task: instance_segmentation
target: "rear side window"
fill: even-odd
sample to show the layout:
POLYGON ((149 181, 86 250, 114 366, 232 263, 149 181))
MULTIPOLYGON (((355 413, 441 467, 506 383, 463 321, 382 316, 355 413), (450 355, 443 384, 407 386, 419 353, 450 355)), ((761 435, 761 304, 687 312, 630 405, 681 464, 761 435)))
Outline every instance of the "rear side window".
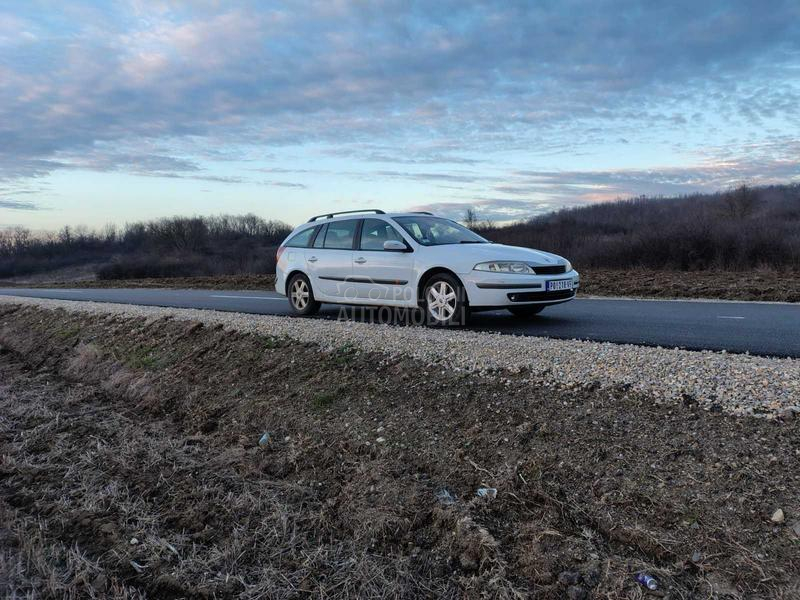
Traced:
POLYGON ((327 228, 327 224, 321 226, 321 228, 314 241, 313 246, 315 248, 323 248, 324 241, 327 228))
POLYGON ((391 240, 404 241, 399 233, 386 221, 379 219, 364 219, 361 233, 360 246, 361 250, 383 250, 383 244, 387 241, 391 240))
POLYGON ((352 249, 354 236, 357 224, 357 220, 345 220, 347 221, 329 222, 325 236, 324 248, 329 249, 352 249))
POLYGON ((310 243, 312 237, 316 227, 310 227, 298 233, 292 237, 286 242, 285 246, 290 247, 308 247, 310 243))

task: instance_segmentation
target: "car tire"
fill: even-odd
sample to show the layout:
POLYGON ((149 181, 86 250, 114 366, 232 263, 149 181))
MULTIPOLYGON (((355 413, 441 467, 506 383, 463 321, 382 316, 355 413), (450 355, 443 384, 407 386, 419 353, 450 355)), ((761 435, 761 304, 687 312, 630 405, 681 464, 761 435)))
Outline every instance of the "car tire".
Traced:
POLYGON ((434 327, 459 326, 466 324, 469 317, 469 309, 465 291, 459 280, 455 277, 446 273, 441 273, 435 275, 428 280, 424 288, 422 307, 424 311, 426 325, 434 327))
POLYGON ((287 295, 292 312, 299 316, 311 316, 317 313, 320 309, 321 303, 315 300, 312 287, 308 278, 302 274, 297 274, 292 277, 288 283, 287 288, 287 295))
POLYGON ((523 305, 510 307, 507 309, 515 316, 521 318, 530 318, 535 316, 539 314, 545 307, 540 305, 523 305))

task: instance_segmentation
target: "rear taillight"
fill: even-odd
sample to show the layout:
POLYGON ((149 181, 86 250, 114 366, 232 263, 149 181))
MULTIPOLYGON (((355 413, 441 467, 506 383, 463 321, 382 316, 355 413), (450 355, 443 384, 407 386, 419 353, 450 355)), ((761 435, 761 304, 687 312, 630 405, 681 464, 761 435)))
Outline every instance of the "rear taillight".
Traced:
POLYGON ((277 250, 276 255, 276 263, 279 262, 280 259, 283 252, 285 248, 284 246, 280 246, 277 250))

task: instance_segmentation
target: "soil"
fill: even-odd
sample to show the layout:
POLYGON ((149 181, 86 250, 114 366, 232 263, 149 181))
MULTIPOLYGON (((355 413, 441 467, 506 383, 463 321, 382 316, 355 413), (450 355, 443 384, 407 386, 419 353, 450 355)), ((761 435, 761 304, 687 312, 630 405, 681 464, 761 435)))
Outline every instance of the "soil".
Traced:
MULTIPOLYGON (((640 297, 647 298, 725 299, 730 300, 800 302, 800 272, 763 270, 748 272, 700 271, 681 272, 677 271, 617 270, 603 269, 581 270, 581 295, 640 297)), ((39 280, 22 283, 14 281, 0 281, 0 287, 18 286, 22 287, 143 288, 264 290, 274 288, 274 275, 232 275, 228 276, 125 280, 39 280)))
POLYGON ((589 295, 658 298, 697 298, 756 301, 800 302, 800 272, 763 270, 746 272, 704 271, 681 272, 677 271, 617 270, 598 269, 582 272, 581 293, 589 295))
POLYGON ((356 597, 643 598, 798 598, 800 589, 800 422, 733 417, 701 409, 688 397, 680 405, 665 405, 622 388, 600 391, 595 383, 562 392, 531 383, 526 373, 498 372, 482 377, 440 365, 353 351, 349 346, 330 351, 284 339, 242 334, 185 322, 104 317, 4 305, 0 317, 0 594, 51 597, 356 597), (634 579, 642 571, 656 578, 660 588, 651 594, 634 579), (477 497, 480 486, 498 489, 495 499, 477 497), (770 520, 780 507, 782 522, 770 520))

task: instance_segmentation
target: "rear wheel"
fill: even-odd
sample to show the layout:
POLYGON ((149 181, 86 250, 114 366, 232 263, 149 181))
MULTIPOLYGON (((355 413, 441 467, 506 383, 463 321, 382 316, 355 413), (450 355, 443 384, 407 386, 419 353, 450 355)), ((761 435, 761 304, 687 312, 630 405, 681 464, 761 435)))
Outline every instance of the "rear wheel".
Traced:
POLYGON ((430 326, 453 326, 464 325, 468 318, 468 308, 465 291, 459 281, 454 277, 444 272, 433 276, 426 284, 423 295, 426 324, 430 326))
POLYGON ((310 283, 308 279, 305 275, 299 274, 291 278, 288 285, 288 296, 290 305, 294 313, 300 316, 310 316, 316 314, 320 308, 320 303, 314 299, 313 291, 310 283))
POLYGON ((521 318, 529 318, 537 315, 546 307, 541 305, 523 305, 519 306, 512 306, 507 309, 515 316, 521 318))

